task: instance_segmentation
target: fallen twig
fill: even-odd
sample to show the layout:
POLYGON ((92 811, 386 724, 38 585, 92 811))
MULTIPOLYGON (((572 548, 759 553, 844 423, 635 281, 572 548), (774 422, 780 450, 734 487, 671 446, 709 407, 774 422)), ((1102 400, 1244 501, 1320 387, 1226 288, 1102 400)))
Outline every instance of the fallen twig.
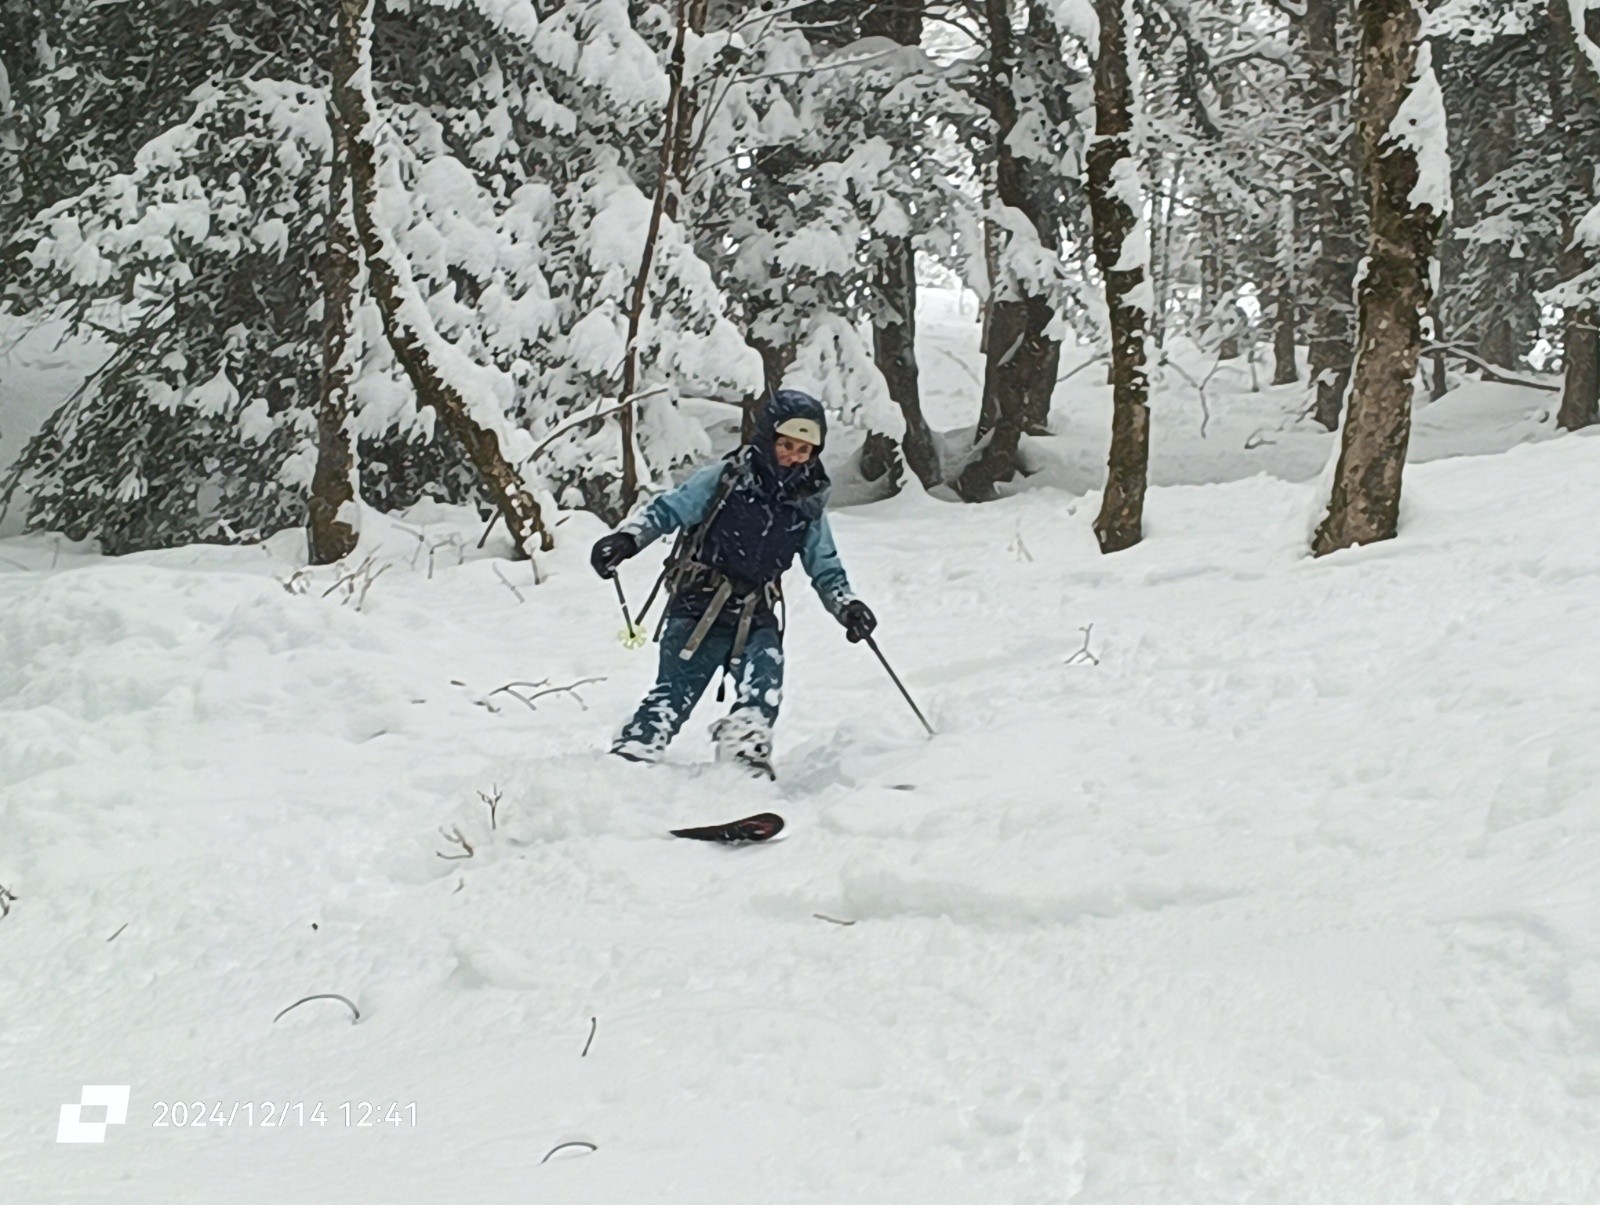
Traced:
POLYGON ((356 611, 360 611, 368 592, 373 584, 391 565, 387 562, 377 568, 373 567, 375 555, 368 555, 361 563, 352 570, 338 578, 321 596, 325 598, 341 588, 346 592, 340 605, 348 605, 354 598, 356 611))
POLYGON ((577 687, 604 681, 604 677, 583 678, 567 686, 546 687, 547 679, 536 682, 518 681, 510 682, 490 692, 485 698, 492 698, 495 694, 505 693, 521 702, 531 710, 537 710, 535 699, 558 693, 570 693, 582 710, 587 710, 586 704, 576 692, 577 687), (545 687, 545 689, 535 689, 534 693, 526 695, 519 692, 518 688, 538 688, 545 687))
POLYGON ((1079 629, 1083 634, 1082 646, 1065 660, 1065 665, 1069 665, 1088 663, 1098 666, 1100 662, 1099 658, 1090 650, 1090 640, 1092 633, 1093 623, 1079 629))
POLYGON ((594 1144, 580 1139, 559 1144, 548 1152, 541 1161, 542 1165, 560 1151, 571 1148, 582 1148, 594 1153, 599 1148, 594 1144))
POLYGON ((597 1017, 592 1017, 590 1030, 582 1051, 580 1057, 586 1057, 589 1051, 597 1031, 597 1017))
POLYGON ((1423 355, 1436 354, 1452 355, 1478 368, 1484 379, 1492 383, 1503 383, 1551 392, 1561 392, 1562 387, 1556 384, 1531 380, 1506 373, 1477 356, 1465 350, 1461 345, 1452 343, 1429 343, 1420 348, 1418 353, 1423 355))
POLYGON ((841 926, 852 926, 857 923, 854 919, 842 919, 819 913, 814 913, 814 918, 833 924, 841 926))
POLYGON ((515 596, 519 603, 525 602, 525 596, 506 578, 497 565, 492 565, 493 571, 499 579, 515 596))
POLYGON ((125 923, 112 934, 108 937, 107 942, 113 941, 128 927, 128 923, 125 923))
POLYGON ((478 791, 479 796, 489 809, 492 831, 497 828, 497 812, 501 799, 501 793, 496 783, 491 785, 492 794, 478 791))
POLYGON ((309 567, 299 567, 287 578, 277 579, 287 593, 298 596, 307 593, 311 580, 311 573, 309 567))
POLYGON ((447 832, 441 825, 439 832, 447 841, 462 848, 465 852, 460 854, 449 854, 437 851, 435 855, 445 860, 462 860, 469 859, 474 856, 475 850, 460 831, 459 826, 454 826, 447 832))
POLYGON ((341 1001, 351 1010, 353 1018, 352 1024, 360 1020, 360 1014, 356 1005, 345 996, 335 993, 320 993, 304 997, 282 1010, 274 1018, 274 1024, 290 1011, 307 1002, 320 999, 331 999, 341 1001))

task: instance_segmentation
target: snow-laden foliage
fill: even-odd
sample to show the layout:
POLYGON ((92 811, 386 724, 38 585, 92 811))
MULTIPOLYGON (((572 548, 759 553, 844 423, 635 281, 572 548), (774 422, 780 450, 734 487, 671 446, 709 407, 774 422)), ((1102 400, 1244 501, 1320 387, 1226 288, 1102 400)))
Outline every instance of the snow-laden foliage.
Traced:
POLYGON ((32 522, 80 538, 97 535, 108 550, 120 551, 180 541, 254 539, 297 521, 313 466, 306 398, 315 393, 317 362, 305 353, 315 340, 318 299, 314 246, 304 235, 304 215, 318 209, 318 178, 286 126, 321 124, 320 97, 291 84, 255 81, 234 90, 203 89, 187 119, 143 145, 132 166, 45 210, 20 236, 28 248, 12 287, 19 296, 76 298, 76 317, 86 325, 115 314, 106 334, 115 351, 99 373, 48 422, 13 475, 34 495, 32 522))
POLYGON ((701 250, 728 292, 747 338, 763 355, 767 383, 812 391, 848 423, 897 438, 904 427, 873 358, 866 323, 887 302, 872 291, 872 269, 891 239, 909 237, 931 253, 961 265, 979 253, 970 200, 949 176, 933 169, 929 148, 937 134, 930 115, 941 112, 948 120, 965 110, 940 68, 919 49, 874 36, 856 37, 859 28, 843 21, 826 41, 800 28, 768 29, 765 22, 747 19, 706 35, 699 58, 708 65, 700 84, 700 148, 684 194, 701 250), (709 61, 727 64, 720 78, 709 71, 709 61))

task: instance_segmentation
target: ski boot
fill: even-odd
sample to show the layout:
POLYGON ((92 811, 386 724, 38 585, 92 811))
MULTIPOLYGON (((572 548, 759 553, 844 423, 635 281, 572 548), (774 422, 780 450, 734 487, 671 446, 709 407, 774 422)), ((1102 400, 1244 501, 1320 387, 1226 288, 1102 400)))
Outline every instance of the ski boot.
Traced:
POLYGON ((752 777, 775 779, 775 772, 771 762, 772 742, 770 729, 762 718, 737 711, 716 722, 711 729, 717 761, 735 766, 743 770, 752 777))

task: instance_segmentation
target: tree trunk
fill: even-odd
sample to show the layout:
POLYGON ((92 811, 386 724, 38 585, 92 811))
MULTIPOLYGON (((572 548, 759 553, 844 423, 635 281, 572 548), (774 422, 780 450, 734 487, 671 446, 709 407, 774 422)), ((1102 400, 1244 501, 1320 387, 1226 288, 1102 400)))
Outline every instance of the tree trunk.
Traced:
MULTIPOLYGON (((993 498, 996 484, 1018 473, 1017 451, 1030 408, 1037 412, 1041 390, 1053 390, 1060 344, 1046 333, 1055 315, 1049 297, 1034 293, 1005 266, 1009 246, 1001 251, 998 275, 992 278, 981 414, 988 419, 988 430, 977 456, 954 483, 957 494, 969 502, 993 498)), ((1042 246, 1055 245, 1055 231, 1039 218, 1024 164, 1009 142, 1019 116, 1013 84, 1020 63, 1007 0, 985 0, 988 46, 987 89, 995 152, 995 189, 998 202, 1032 221, 1042 246)))
POLYGON ((877 265, 877 283, 881 299, 895 308, 882 324, 873 323, 874 358, 888 385, 891 398, 898 404, 906 420, 902 449, 905 461, 926 489, 939 482, 939 460, 933 436, 921 407, 919 369, 915 351, 916 321, 915 316, 916 294, 914 253, 910 238, 892 240, 891 254, 877 265))
POLYGON ((318 451, 308 508, 308 549, 311 564, 334 564, 354 551, 359 537, 355 504, 358 480, 348 423, 353 365, 348 359, 354 317, 355 283, 359 267, 359 237, 355 228, 349 177, 350 146, 348 132, 330 95, 331 173, 322 276, 323 321, 321 374, 317 415, 318 451))
MULTIPOLYGON (((1448 171, 1419 164, 1418 142, 1390 137, 1402 103, 1425 124, 1436 118, 1442 139, 1443 114, 1428 47, 1417 43, 1421 15, 1411 0, 1360 0, 1357 16, 1361 38, 1357 126, 1370 201, 1368 261, 1357 287, 1358 347, 1340 453, 1329 508, 1312 541, 1315 555, 1393 537, 1397 530, 1403 468, 1410 430, 1411 402, 1421 346, 1422 320, 1431 303, 1431 261, 1447 201, 1448 171)), ((1428 146, 1429 154, 1443 154, 1443 147, 1428 146)))
MULTIPOLYGON (((671 174, 674 187, 667 194, 665 202, 666 216, 676 222, 680 220, 680 203, 692 177, 697 135, 696 130, 700 109, 699 79, 682 86, 672 130, 671 174)), ((705 33, 709 11, 709 0, 684 0, 684 17, 688 31, 698 38, 705 33)))
MULTIPOLYGON (((1429 401, 1439 401, 1448 391, 1448 379, 1446 353, 1442 346, 1431 355, 1431 367, 1429 385, 1429 401)), ((1444 327, 1439 308, 1436 304, 1430 314, 1426 336, 1431 342, 1442 345, 1445 341, 1444 327)))
POLYGON ((1600 312, 1592 306, 1569 307, 1564 317, 1564 374, 1562 398, 1558 414, 1558 426, 1565 430, 1577 430, 1600 422, 1600 328, 1600 312))
POLYGON ((1298 382, 1297 347, 1297 291, 1295 285, 1296 236, 1294 222, 1294 195, 1287 185, 1280 198, 1278 229, 1278 273, 1275 283, 1274 330, 1274 386, 1298 382))
MULTIPOLYGON (((894 473, 897 490, 900 455, 926 489, 939 481, 939 465, 933 437, 921 407, 919 373, 915 345, 917 290, 914 249, 910 237, 888 237, 885 255, 876 263, 874 285, 880 307, 873 323, 874 359, 906 421, 902 447, 887 436, 870 432, 863 450, 861 469, 869 481, 894 473)), ((922 34, 922 0, 905 0, 898 8, 887 5, 872 7, 862 16, 860 33, 865 37, 884 36, 904 46, 919 47, 922 34)))
POLYGON ((668 67, 669 93, 664 116, 656 188, 639 267, 629 300, 628 323, 620 397, 623 407, 619 413, 621 452, 620 510, 625 514, 633 509, 638 499, 638 453, 636 441, 636 414, 631 400, 638 389, 638 337, 649 299, 649 282, 657 243, 674 176, 674 167, 684 135, 680 126, 690 0, 677 0, 674 40, 668 67))
MULTIPOLYGON (((1584 44, 1600 40, 1600 11, 1586 9, 1587 30, 1575 28, 1568 0, 1551 0, 1549 11, 1565 69, 1552 83, 1552 104, 1559 107, 1553 115, 1558 129, 1589 131, 1600 129, 1600 78, 1594 61, 1584 44)), ((1591 303, 1567 306, 1563 315, 1563 350, 1564 376, 1562 398, 1557 418, 1559 428, 1575 431, 1600 421, 1600 308, 1591 303)), ((1558 265, 1562 280, 1569 280, 1590 268, 1591 250, 1574 239, 1576 214, 1563 221, 1563 248, 1558 265)), ((1570 182, 1573 195, 1593 195, 1593 160, 1588 156, 1574 152, 1568 156, 1575 178, 1570 182)))
POLYGON ((1327 430, 1337 429, 1354 355, 1351 304, 1352 283, 1360 253, 1355 198, 1358 167, 1353 150, 1339 42, 1341 0, 1306 0, 1304 15, 1299 22, 1307 78, 1302 95, 1307 130, 1311 135, 1308 150, 1319 167, 1305 176, 1303 205, 1308 229, 1315 250, 1307 267, 1306 286, 1309 319, 1308 362, 1315 395, 1313 418, 1327 430))
POLYGON ((519 551, 524 555, 555 546, 538 506, 502 449, 496 432, 477 421, 461 388, 448 379, 441 361, 459 354, 439 335, 418 292, 407 259, 392 234, 379 227, 376 217, 378 183, 375 115, 370 91, 372 8, 374 0, 339 0, 337 57, 334 74, 334 98, 348 137, 354 220, 364 253, 373 295, 381 313, 387 340, 416 392, 419 404, 433 408, 449 433, 463 445, 500 512, 519 551))
POLYGON ((1133 142, 1135 98, 1129 57, 1136 52, 1129 39, 1131 0, 1095 0, 1100 29, 1094 72, 1096 128, 1087 153, 1088 185, 1095 253, 1104 281, 1111 332, 1112 435, 1106 488, 1095 530, 1102 552, 1114 552, 1138 543, 1142 535, 1142 507, 1147 484, 1150 427, 1146 359, 1149 247, 1135 243, 1137 216, 1144 204, 1138 181, 1138 160, 1133 142))

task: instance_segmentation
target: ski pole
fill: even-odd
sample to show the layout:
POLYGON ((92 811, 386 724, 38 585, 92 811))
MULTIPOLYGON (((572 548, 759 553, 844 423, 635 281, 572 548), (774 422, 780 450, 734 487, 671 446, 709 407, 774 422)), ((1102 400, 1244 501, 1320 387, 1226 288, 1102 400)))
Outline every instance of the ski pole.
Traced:
POLYGON ((622 636, 622 644, 630 649, 638 647, 644 642, 641 637, 641 633, 631 618, 620 580, 620 573, 614 570, 611 575, 625 622, 625 626, 622 636))
POLYGON ((902 695, 930 736, 936 735, 935 731, 926 719, 889 663, 871 635, 865 635, 864 641, 874 653, 902 695))

